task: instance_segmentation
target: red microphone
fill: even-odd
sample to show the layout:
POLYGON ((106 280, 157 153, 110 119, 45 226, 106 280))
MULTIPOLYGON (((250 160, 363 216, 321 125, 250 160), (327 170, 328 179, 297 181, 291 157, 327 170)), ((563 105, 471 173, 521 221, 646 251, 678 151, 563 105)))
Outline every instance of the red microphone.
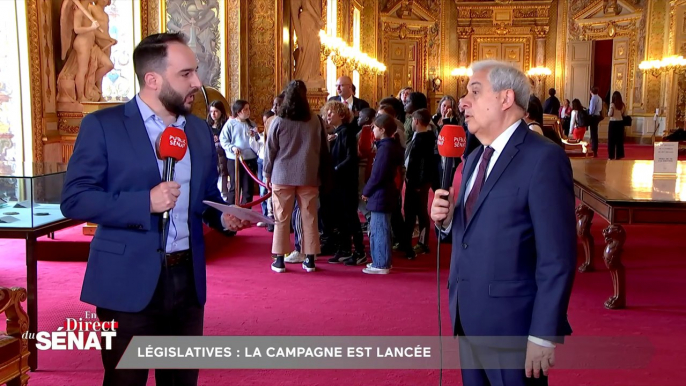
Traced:
MULTIPOLYGON (((174 177, 174 173, 175 163, 183 159, 187 150, 187 138, 185 132, 179 128, 171 127, 167 127, 160 135, 156 142, 156 152, 159 159, 164 160, 164 164, 162 178, 163 182, 173 181, 174 177)), ((169 211, 165 211, 163 214, 163 226, 165 225, 169 217, 169 211)))
POLYGON ((438 151, 442 158, 443 173, 441 181, 441 189, 448 190, 451 186, 453 181, 455 170, 458 164, 455 160, 460 158, 464 153, 466 146, 466 134, 465 130, 462 126, 447 124, 441 130, 437 140, 438 151))

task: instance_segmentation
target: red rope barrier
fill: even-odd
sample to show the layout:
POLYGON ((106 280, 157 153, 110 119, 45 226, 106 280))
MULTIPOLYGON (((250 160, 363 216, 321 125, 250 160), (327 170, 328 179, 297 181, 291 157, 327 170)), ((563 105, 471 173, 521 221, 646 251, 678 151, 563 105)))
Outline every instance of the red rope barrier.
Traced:
MULTIPOLYGON (((258 178, 250 169, 246 164, 242 156, 243 155, 237 155, 238 160, 250 177, 261 186, 267 188, 267 194, 261 197, 254 201, 243 204, 238 204, 238 202, 234 203, 239 207, 246 208, 252 207, 260 204, 270 198, 272 194, 272 189, 265 183, 258 178)), ((236 184, 236 181, 231 182, 234 183, 237 191, 239 188, 239 184, 236 184)), ((238 179, 238 174, 236 174, 236 179, 238 179)))

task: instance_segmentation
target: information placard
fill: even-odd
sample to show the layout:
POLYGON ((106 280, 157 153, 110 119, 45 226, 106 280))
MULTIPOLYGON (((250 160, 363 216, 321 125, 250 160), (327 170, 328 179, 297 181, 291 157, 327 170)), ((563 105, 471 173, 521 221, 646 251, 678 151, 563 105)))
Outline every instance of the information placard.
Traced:
POLYGON ((678 142, 656 142, 654 146, 654 174, 676 174, 677 170, 678 156, 678 142))

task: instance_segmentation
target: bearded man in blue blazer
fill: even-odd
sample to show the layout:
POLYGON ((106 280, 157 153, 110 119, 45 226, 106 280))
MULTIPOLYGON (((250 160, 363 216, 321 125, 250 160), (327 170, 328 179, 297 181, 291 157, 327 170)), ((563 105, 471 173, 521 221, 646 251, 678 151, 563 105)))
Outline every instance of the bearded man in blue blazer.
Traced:
MULTIPOLYGON (((147 36, 135 49, 133 55, 134 67, 140 86, 140 93, 128 103, 86 115, 82 122, 69 165, 62 194, 61 210, 65 216, 99 224, 91 245, 81 296, 82 301, 95 305, 99 320, 115 320, 119 325, 110 350, 103 350, 104 385, 146 385, 149 370, 115 370, 133 335, 202 335, 206 285, 205 247, 203 235, 203 222, 213 228, 232 233, 250 224, 204 205, 203 199, 224 204, 217 186, 217 156, 211 130, 204 121, 189 113, 195 94, 202 86, 197 73, 197 60, 182 34, 164 33, 147 36), (184 131, 187 138, 187 153, 176 163, 174 181, 162 181, 163 161, 156 156, 156 140, 170 126, 184 131), (169 237, 162 241, 162 215, 166 210, 170 213, 166 229, 169 237)), ((197 385, 198 370, 155 370, 157 385, 197 385)))

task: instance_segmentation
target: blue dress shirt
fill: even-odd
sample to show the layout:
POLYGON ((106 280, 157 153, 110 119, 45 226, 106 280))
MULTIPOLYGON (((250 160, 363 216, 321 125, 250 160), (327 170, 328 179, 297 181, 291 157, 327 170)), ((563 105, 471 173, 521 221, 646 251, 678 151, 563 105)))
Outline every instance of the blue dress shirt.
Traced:
MULTIPOLYGON (((175 207, 170 211, 170 218, 169 231, 167 239, 166 252, 170 253, 189 249, 189 234, 188 217, 190 201, 190 190, 191 164, 190 151, 188 148, 183 159, 176 163, 174 173, 174 181, 180 184, 180 195, 177 200, 175 207)), ((151 108, 136 95, 136 101, 139 109, 153 149, 156 153, 155 147, 157 139, 166 127, 162 119, 155 115, 151 108)), ((184 130, 186 122, 185 116, 180 115, 177 119, 171 126, 184 130)), ((164 161, 158 158, 157 162, 161 178, 163 171, 164 161)))

